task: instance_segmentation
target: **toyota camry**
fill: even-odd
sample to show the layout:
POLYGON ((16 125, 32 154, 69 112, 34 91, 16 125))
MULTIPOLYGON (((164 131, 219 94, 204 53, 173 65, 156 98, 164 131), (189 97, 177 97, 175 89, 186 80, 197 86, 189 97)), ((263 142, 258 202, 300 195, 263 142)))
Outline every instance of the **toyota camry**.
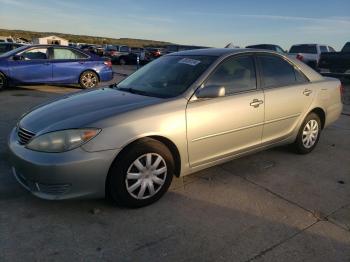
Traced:
POLYGON ((201 49, 168 54, 143 67, 118 84, 113 86, 90 90, 64 96, 57 100, 40 106, 25 114, 11 132, 9 142, 14 175, 22 186, 37 196, 46 199, 94 198, 107 196, 120 205, 131 207, 141 207, 157 201, 169 189, 173 176, 180 177, 260 150, 291 143, 297 153, 306 154, 314 150, 320 138, 322 130, 338 119, 342 110, 341 95, 341 84, 337 79, 323 77, 302 62, 273 51, 252 49, 201 49))

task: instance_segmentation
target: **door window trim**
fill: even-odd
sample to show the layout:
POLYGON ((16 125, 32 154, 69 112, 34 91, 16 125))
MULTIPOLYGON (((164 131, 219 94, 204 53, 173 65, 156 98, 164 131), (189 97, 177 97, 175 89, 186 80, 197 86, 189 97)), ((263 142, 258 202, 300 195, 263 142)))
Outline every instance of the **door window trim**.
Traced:
POLYGON ((66 61, 64 60, 72 61, 76 61, 87 60, 91 58, 92 57, 85 53, 78 50, 63 46, 53 46, 48 48, 52 49, 50 50, 49 51, 49 60, 52 61, 66 61), (67 49, 73 52, 76 52, 81 54, 85 56, 85 58, 73 59, 54 59, 54 48, 63 49, 67 49))
MULTIPOLYGON (((13 60, 13 56, 18 55, 22 55, 22 54, 35 49, 47 49, 47 58, 45 59, 39 59, 23 60, 18 60, 22 62, 25 61, 23 62, 38 61, 49 61, 50 59, 50 47, 46 46, 36 46, 29 48, 22 51, 18 53, 13 55, 12 57, 11 55, 11 60, 14 61, 16 60, 13 60)), ((16 62, 18 62, 17 60, 16 62)))
POLYGON ((258 73, 258 70, 256 62, 257 62, 254 56, 254 53, 249 52, 245 53, 233 54, 227 57, 226 57, 221 61, 216 66, 209 74, 201 83, 198 88, 194 91, 193 95, 190 100, 191 101, 203 101, 217 99, 228 97, 241 94, 255 92, 260 90, 260 81, 258 73), (196 98, 196 93, 200 88, 205 88, 205 86, 203 87, 203 86, 209 79, 218 69, 221 65, 231 59, 237 58, 241 58, 239 57, 251 57, 252 60, 255 73, 256 84, 256 88, 254 89, 242 91, 234 92, 221 97, 212 98, 200 99, 196 98))
MULTIPOLYGON (((273 53, 263 52, 258 52, 260 53, 255 53, 257 67, 259 72, 260 84, 261 84, 260 87, 262 90, 274 89, 279 88, 296 86, 301 85, 310 84, 311 82, 309 78, 302 72, 298 66, 288 59, 285 56, 273 53), (264 87, 263 84, 263 79, 262 68, 259 60, 259 56, 270 56, 277 57, 282 59, 294 68, 294 70, 301 74, 301 75, 305 78, 306 82, 302 83, 295 81, 296 82, 291 84, 285 85, 279 85, 264 87)), ((296 74, 295 77, 296 79, 296 74)))

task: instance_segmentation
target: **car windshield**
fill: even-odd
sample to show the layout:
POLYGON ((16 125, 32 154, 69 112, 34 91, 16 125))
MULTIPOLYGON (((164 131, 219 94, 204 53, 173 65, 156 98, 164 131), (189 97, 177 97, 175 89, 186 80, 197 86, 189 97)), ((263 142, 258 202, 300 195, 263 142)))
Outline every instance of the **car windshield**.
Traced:
POLYGON ((217 58, 212 56, 164 56, 143 67, 117 85, 117 88, 126 91, 143 95, 164 98, 168 98, 177 96, 183 93, 190 85, 194 83, 197 79, 212 63, 217 58))
POLYGON ((297 46, 292 46, 289 53, 300 53, 313 54, 317 54, 317 50, 316 45, 295 45, 297 46))
POLYGON ((7 52, 0 55, 0 57, 5 57, 14 55, 19 52, 27 48, 29 46, 22 46, 20 47, 19 47, 10 51, 7 52))

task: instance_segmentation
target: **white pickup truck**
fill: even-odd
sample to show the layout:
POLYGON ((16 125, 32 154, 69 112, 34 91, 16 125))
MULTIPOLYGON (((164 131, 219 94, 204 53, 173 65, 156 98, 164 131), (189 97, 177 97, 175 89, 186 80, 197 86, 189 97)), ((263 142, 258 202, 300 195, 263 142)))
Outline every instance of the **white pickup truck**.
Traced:
POLYGON ((336 51, 331 46, 316 44, 297 44, 299 45, 294 45, 290 48, 289 55, 289 56, 294 57, 302 61, 311 67, 315 69, 317 69, 321 53, 334 52, 336 51))

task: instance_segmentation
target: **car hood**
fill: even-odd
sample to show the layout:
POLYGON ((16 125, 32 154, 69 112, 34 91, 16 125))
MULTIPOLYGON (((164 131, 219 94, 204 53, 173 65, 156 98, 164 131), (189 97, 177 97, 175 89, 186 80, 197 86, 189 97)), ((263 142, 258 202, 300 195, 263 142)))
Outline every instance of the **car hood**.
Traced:
POLYGON ((30 112, 23 116, 19 123, 20 127, 37 134, 40 134, 52 131, 75 128, 92 127, 103 128, 98 126, 94 126, 95 122, 132 110, 159 103, 165 99, 143 96, 129 93, 110 88, 101 88, 64 96, 54 101, 35 108, 30 112))

